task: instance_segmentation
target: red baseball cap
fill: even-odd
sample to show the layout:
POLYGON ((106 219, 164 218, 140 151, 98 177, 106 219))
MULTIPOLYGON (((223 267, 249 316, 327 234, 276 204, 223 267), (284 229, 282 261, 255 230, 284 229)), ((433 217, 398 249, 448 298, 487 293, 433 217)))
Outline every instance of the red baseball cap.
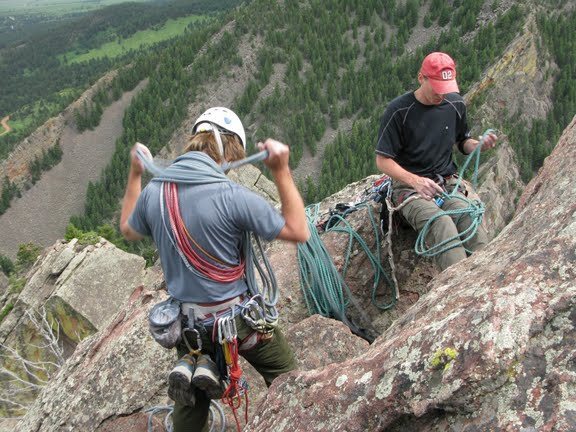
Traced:
POLYGON ((456 81, 456 70, 454 61, 449 55, 441 52, 433 52, 425 57, 422 64, 420 72, 431 81, 430 83, 434 91, 439 94, 445 94, 447 93, 460 92, 456 81))

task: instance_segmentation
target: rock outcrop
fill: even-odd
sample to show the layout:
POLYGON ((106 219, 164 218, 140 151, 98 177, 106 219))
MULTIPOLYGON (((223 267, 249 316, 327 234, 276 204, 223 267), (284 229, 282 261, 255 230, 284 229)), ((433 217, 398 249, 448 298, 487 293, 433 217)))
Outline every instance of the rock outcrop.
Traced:
POLYGON ((55 117, 49 119, 29 136, 19 143, 6 160, 0 162, 0 178, 8 177, 11 181, 20 186, 29 179, 29 164, 37 157, 42 157, 42 151, 47 151, 59 142, 65 127, 68 122, 73 121, 73 114, 76 109, 81 109, 84 103, 91 101, 93 97, 99 89, 104 88, 110 84, 117 74, 117 71, 113 71, 106 74, 96 82, 93 86, 88 89, 75 101, 66 108, 62 113, 55 117))
POLYGON ((568 127, 537 177, 528 185, 514 219, 484 250, 443 272, 431 282, 429 292, 390 327, 365 353, 344 363, 280 378, 273 385, 260 412, 247 429, 251 431, 414 431, 543 430, 572 431, 576 429, 576 373, 574 368, 576 329, 576 217, 576 190, 573 186, 576 179, 576 117, 568 127))
MULTIPOLYGON (((74 240, 67 244, 59 243, 47 250, 28 273, 27 282, 14 304, 13 309, 0 324, 0 338, 3 354, 7 354, 6 347, 16 350, 22 357, 35 362, 57 362, 52 345, 44 343, 43 333, 47 328, 41 328, 30 320, 29 314, 45 317, 58 337, 63 357, 70 356, 80 341, 106 327, 128 300, 135 287, 146 283, 153 286, 154 275, 158 274, 158 285, 162 279, 161 273, 150 269, 145 270, 144 258, 124 252, 103 239, 95 245, 81 246, 74 240)), ((15 400, 23 406, 9 405, 4 399, 0 405, 3 414, 17 414, 34 399, 38 389, 20 393, 15 400)), ((0 361, 0 368, 9 370, 24 379, 36 381, 28 376, 13 355, 3 355, 0 361)), ((2 373, 0 393, 13 386, 6 378, 6 374, 2 373)))
MULTIPOLYGON (((98 334, 82 342, 56 378, 46 387, 24 419, 18 426, 18 431, 116 431, 146 432, 147 415, 143 410, 169 403, 166 394, 167 375, 176 360, 174 351, 161 348, 148 334, 147 315, 150 308, 165 297, 165 293, 158 291, 148 291, 139 286, 134 292, 126 308, 117 315, 110 326, 98 334)), ((295 348, 301 369, 305 370, 343 361, 350 356, 361 354, 367 347, 367 343, 351 334, 347 328, 339 322, 315 316, 293 328, 286 336, 295 348)), ((265 393, 263 381, 247 364, 243 364, 251 384, 250 403, 254 412, 265 393)), ((229 422, 234 423, 231 416, 229 422)))
POLYGON ((485 72, 483 77, 479 82, 472 86, 465 96, 465 101, 469 104, 479 97, 491 103, 484 103, 475 115, 481 122, 481 127, 485 128, 490 127, 490 122, 496 119, 514 118, 517 114, 519 119, 526 121, 529 126, 533 119, 544 119, 552 106, 551 98, 554 81, 553 76, 557 67, 547 52, 538 48, 540 43, 535 16, 531 15, 524 26, 522 34, 512 42, 500 59, 485 72))
POLYGON ((524 188, 524 184, 521 179, 514 152, 505 138, 500 137, 501 141, 496 148, 494 156, 481 165, 478 175, 480 180, 480 185, 477 192, 482 201, 486 206, 483 222, 487 229, 490 238, 492 238, 501 231, 512 218, 514 214, 516 203, 524 188))

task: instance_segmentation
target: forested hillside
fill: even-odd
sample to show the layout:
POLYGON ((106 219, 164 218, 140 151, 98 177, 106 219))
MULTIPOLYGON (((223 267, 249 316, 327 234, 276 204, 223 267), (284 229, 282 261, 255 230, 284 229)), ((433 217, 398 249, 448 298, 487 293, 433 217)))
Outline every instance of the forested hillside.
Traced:
MULTIPOLYGON (((3 37, 0 46, 0 80, 2 87, 0 94, 0 117, 11 114, 11 119, 17 126, 13 132, 0 137, 0 159, 5 158, 15 144, 50 117, 55 115, 81 94, 84 90, 106 72, 132 61, 138 56, 138 50, 130 50, 116 58, 105 57, 67 64, 67 55, 83 53, 109 42, 120 44, 139 30, 158 28, 169 19, 196 14, 208 18, 214 13, 235 6, 240 0, 226 0, 215 2, 204 0, 179 0, 170 2, 142 3, 124 3, 107 7, 73 19, 66 16, 55 22, 51 19, 46 30, 39 32, 30 27, 27 31, 15 32, 21 36, 15 39, 3 37)), ((7 17, 3 34, 23 17, 17 16, 13 21, 7 17)), ((200 22, 191 23, 190 27, 204 25, 200 22)), ((149 46, 143 51, 149 52, 149 46)))
MULTIPOLYGON (((544 118, 525 123, 513 115, 489 119, 491 126, 508 137, 518 156, 524 179, 531 178, 568 122, 576 112, 576 72, 575 68, 576 18, 574 6, 557 0, 521 2, 498 0, 456 0, 448 2, 437 0, 305 0, 254 0, 216 20, 202 25, 152 52, 136 54, 133 60, 139 78, 149 75, 149 85, 135 100, 124 116, 124 134, 118 139, 116 152, 100 181, 89 186, 85 215, 72 218, 73 225, 84 230, 97 230, 114 221, 129 166, 129 149, 137 140, 146 143, 155 154, 170 141, 172 134, 187 117, 187 108, 203 90, 204 84, 214 82, 246 61, 238 55, 240 46, 249 47, 258 65, 232 106, 244 119, 250 143, 271 135, 291 145, 291 166, 296 167, 305 153, 313 154, 325 145, 321 172, 314 172, 300 185, 308 202, 316 201, 353 181, 377 172, 374 163, 374 149, 379 118, 389 100, 416 87, 416 76, 422 57, 434 49, 448 52, 457 60, 460 88, 463 94, 479 79, 488 67, 502 57, 504 51, 520 33, 528 20, 537 17, 538 51, 549 54, 557 67, 543 72, 555 83, 552 93, 553 109, 544 118), (353 124, 351 128, 339 128, 343 125, 353 124), (336 135, 331 141, 329 131, 336 135)), ((470 107, 470 124, 481 123, 474 116, 475 108, 487 102, 480 91, 470 107)))

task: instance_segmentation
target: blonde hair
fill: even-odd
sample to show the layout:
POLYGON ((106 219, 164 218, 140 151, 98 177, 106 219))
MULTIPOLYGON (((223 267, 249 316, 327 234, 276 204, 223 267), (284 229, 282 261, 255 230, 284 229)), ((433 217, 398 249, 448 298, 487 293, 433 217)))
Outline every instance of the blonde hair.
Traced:
MULTIPOLYGON (((194 151, 200 151, 205 153, 212 158, 215 162, 219 163, 223 162, 216 139, 212 131, 204 131, 197 133, 191 137, 185 149, 185 152, 194 151)), ((243 147, 238 136, 234 134, 221 133, 221 137, 224 150, 224 159, 229 162, 242 159, 246 157, 244 148, 243 147)))

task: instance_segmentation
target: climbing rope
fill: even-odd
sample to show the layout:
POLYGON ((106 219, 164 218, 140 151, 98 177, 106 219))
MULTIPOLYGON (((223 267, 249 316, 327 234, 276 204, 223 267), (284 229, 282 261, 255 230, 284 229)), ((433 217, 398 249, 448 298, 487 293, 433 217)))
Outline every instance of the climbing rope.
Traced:
MULTIPOLYGON (((153 427, 153 419, 155 415, 164 411, 168 411, 164 419, 164 427, 166 432, 174 432, 173 424, 171 419, 175 405, 162 405, 160 406, 155 406, 144 410, 144 412, 148 414, 147 429, 148 432, 154 432, 153 427)), ((226 418, 223 409, 219 403, 213 400, 210 402, 210 408, 208 421, 210 425, 209 432, 225 432, 226 428, 226 418), (220 429, 216 428, 218 423, 220 424, 220 429)))
POLYGON ((357 303, 344 279, 348 269, 355 241, 366 255, 374 272, 374 279, 371 298, 374 305, 383 310, 393 307, 398 297, 394 294, 389 302, 378 302, 376 298, 378 289, 383 280, 392 287, 392 281, 381 266, 380 240, 378 229, 371 207, 365 200, 352 206, 342 214, 333 214, 325 224, 325 232, 332 231, 348 234, 348 242, 344 259, 344 264, 342 272, 338 271, 330 255, 323 244, 317 229, 320 216, 320 207, 318 203, 306 207, 306 213, 307 221, 311 235, 307 243, 298 243, 298 258, 300 278, 300 284, 307 307, 310 314, 319 314, 326 317, 335 317, 350 327, 353 332, 369 339, 364 330, 359 328, 349 321, 345 314, 348 306, 351 302, 358 311, 365 322, 371 323, 365 312, 357 303), (346 219, 349 212, 366 208, 375 234, 376 252, 372 252, 364 240, 352 227, 346 219))
POLYGON ((192 238, 187 229, 181 215, 178 196, 178 185, 175 183, 164 182, 163 189, 166 206, 168 213, 172 237, 178 246, 178 250, 182 252, 190 264, 203 275, 211 280, 223 283, 227 283, 235 281, 243 277, 245 270, 245 266, 243 261, 236 265, 225 263, 208 253, 192 238), (201 251, 203 255, 211 259, 211 261, 207 260, 195 250, 201 251))
MULTIPOLYGON (((269 331, 278 324, 278 312, 276 306, 279 296, 279 292, 274 272, 259 237, 249 232, 244 233, 242 239, 242 253, 243 261, 238 267, 229 267, 229 264, 223 263, 207 253, 192 239, 182 221, 177 221, 179 214, 178 208, 174 207, 171 216, 169 209, 164 209, 170 205, 178 205, 174 201, 178 193, 165 186, 160 188, 160 207, 163 225, 172 244, 188 270, 202 278, 211 277, 235 280, 245 275, 251 299, 242 309, 242 315, 244 319, 254 325, 253 329, 264 332, 269 331), (206 266, 201 260, 201 256, 197 254, 198 260, 193 266, 187 252, 193 253, 191 246, 185 254, 184 249, 194 243, 199 251, 221 266, 210 263, 206 266), (165 193, 172 192, 172 197, 166 204, 165 193), (213 265, 208 270, 208 265, 213 265), (243 272, 239 272, 242 266, 243 272)), ((136 145, 136 155, 146 169, 154 175, 156 180, 162 181, 163 178, 171 183, 202 184, 212 175, 217 181, 228 180, 221 171, 221 177, 213 173, 215 162, 203 153, 188 158, 197 162, 192 167, 183 155, 175 162, 183 167, 173 170, 169 161, 154 160, 144 144, 136 145)), ((247 163, 262 160, 268 157, 268 151, 262 151, 239 161, 224 164, 223 169, 235 169, 247 163)))
POLYGON ((348 234, 348 243, 342 273, 343 278, 345 278, 350 261, 354 240, 362 248, 368 259, 374 273, 374 278, 371 296, 372 303, 378 308, 382 310, 386 310, 394 306, 397 298, 395 294, 390 302, 379 303, 376 298, 377 290, 379 288, 381 280, 385 280, 386 285, 393 287, 393 282, 383 268, 381 264, 381 255, 379 230, 374 217, 371 206, 365 202, 353 205, 357 209, 366 208, 375 237, 375 243, 376 251, 374 254, 361 236, 352 227, 344 215, 332 215, 331 220, 336 219, 337 223, 330 223, 325 232, 338 232, 348 234))
MULTIPOLYGON (((472 184, 475 189, 477 185, 477 179, 480 160, 480 155, 483 143, 488 134, 494 131, 489 128, 481 137, 478 144, 475 149, 467 158, 458 175, 458 180, 453 189, 450 193, 443 192, 440 197, 444 202, 448 200, 459 200, 464 202, 468 206, 464 208, 451 210, 442 210, 430 218, 419 232, 415 246, 415 250, 416 254, 428 257, 432 257, 438 255, 456 247, 461 246, 476 235, 477 231, 481 224, 485 210, 484 204, 478 200, 471 200, 457 193, 462 181, 463 175, 471 161, 474 160, 474 170, 472 184), (457 235, 446 239, 437 244, 427 247, 426 244, 426 239, 434 222, 444 216, 457 217, 457 221, 464 217, 469 217, 471 221, 470 226, 465 230, 457 235)), ((468 253, 472 252, 465 248, 468 253)))

